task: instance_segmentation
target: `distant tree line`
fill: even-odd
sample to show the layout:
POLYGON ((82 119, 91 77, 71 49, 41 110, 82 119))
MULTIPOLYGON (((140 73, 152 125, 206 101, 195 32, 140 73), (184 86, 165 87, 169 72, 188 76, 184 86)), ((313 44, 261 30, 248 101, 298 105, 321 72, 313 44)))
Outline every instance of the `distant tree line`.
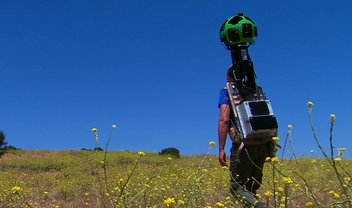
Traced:
POLYGON ((92 150, 92 149, 82 148, 79 150, 86 151, 105 151, 100 147, 96 147, 92 150))
MULTIPOLYGON (((162 149, 159 153, 159 155, 167 156, 177 158, 181 157, 180 156, 180 152, 177 148, 173 147, 170 147, 162 149)), ((82 148, 79 150, 84 151, 105 151, 100 147, 96 147, 93 149, 82 148)))

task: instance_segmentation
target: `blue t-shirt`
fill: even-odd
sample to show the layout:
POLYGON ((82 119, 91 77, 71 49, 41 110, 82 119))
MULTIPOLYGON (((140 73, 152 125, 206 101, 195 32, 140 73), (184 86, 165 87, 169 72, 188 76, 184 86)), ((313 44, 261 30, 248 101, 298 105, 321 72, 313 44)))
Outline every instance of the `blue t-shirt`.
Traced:
POLYGON ((225 88, 220 91, 220 95, 218 105, 218 107, 223 104, 230 105, 230 103, 228 93, 226 88, 225 88))

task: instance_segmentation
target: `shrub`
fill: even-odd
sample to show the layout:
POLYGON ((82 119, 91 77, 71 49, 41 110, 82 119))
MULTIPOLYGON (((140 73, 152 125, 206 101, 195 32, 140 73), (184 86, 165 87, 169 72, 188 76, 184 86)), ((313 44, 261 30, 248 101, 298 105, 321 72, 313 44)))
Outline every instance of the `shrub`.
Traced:
POLYGON ((173 156, 177 158, 181 157, 180 156, 180 152, 177 148, 171 147, 163 149, 162 148, 161 152, 158 153, 161 155, 166 155, 173 156))
POLYGON ((16 146, 8 145, 4 148, 7 150, 19 150, 21 149, 14 147, 16 146))
POLYGON ((101 147, 97 147, 93 149, 95 150, 93 151, 104 151, 101 147))

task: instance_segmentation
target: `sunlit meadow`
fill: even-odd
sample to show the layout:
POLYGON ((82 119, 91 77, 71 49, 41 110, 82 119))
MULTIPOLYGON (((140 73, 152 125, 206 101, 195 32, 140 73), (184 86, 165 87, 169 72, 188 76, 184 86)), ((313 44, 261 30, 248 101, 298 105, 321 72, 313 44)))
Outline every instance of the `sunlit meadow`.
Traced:
MULTIPOLYGON (((21 207, 52 208, 85 207, 100 208, 139 207, 143 208, 176 207, 198 208, 241 207, 241 202, 233 198, 229 193, 229 188, 228 184, 230 177, 228 169, 220 167, 217 157, 216 145, 215 141, 209 141, 209 149, 204 151, 204 155, 173 157, 148 152, 108 151, 110 139, 115 139, 110 135, 104 151, 37 151, 15 150, 9 152, 0 159, 0 208, 21 207)), ((266 158, 263 183, 258 194, 259 199, 267 203, 269 207, 281 208, 286 207, 352 207, 351 170, 352 161, 341 158, 346 148, 340 148, 334 153, 332 132, 335 122, 336 116, 331 113, 330 148, 328 152, 321 146, 316 134, 312 116, 313 102, 308 102, 308 110, 313 136, 324 157, 320 158, 297 158, 293 152, 293 159, 288 160, 280 157, 266 158)), ((292 132, 293 126, 289 124, 287 135, 280 143, 283 147, 282 155, 289 146, 294 151, 292 132)), ((99 147, 99 136, 97 128, 92 128, 93 137, 99 147)), ((112 125, 112 131, 118 130, 116 125, 112 125)))

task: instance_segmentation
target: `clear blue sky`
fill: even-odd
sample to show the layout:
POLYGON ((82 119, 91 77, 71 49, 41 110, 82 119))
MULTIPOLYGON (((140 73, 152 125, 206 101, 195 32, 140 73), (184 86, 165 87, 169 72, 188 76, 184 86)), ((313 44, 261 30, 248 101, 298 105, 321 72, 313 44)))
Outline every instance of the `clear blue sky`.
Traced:
MULTIPOLYGON (((98 128, 101 136, 101 146, 105 146, 106 140, 112 124, 118 125, 111 142, 110 150, 152 151, 157 152, 166 147, 176 147, 185 155, 206 153, 209 140, 217 141, 217 126, 219 111, 217 107, 219 90, 225 85, 226 69, 230 62, 230 53, 219 43, 219 29, 224 20, 242 11, 257 23, 260 32, 256 44, 250 47, 250 53, 254 62, 257 75, 257 82, 262 85, 272 103, 279 122, 281 140, 285 138, 288 123, 294 125, 293 136, 297 155, 311 155, 310 150, 318 151, 308 124, 307 101, 314 101, 314 117, 319 136, 325 148, 328 148, 330 113, 336 113, 336 125, 334 133, 335 146, 349 148, 345 155, 351 157, 352 146, 350 128, 352 113, 350 109, 352 105, 350 80, 352 73, 352 50, 351 2, 347 0, 276 1, 272 0, 262 1, 187 0, 171 1, 154 0, 150 1, 131 0, 125 1, 72 1, 17 0, 0 2, 0 90, 1 94, 0 129, 6 133, 8 143, 22 149, 42 149, 57 150, 94 148, 95 141, 90 129, 94 127, 98 128)), ((217 149, 212 153, 217 154, 217 149)))

